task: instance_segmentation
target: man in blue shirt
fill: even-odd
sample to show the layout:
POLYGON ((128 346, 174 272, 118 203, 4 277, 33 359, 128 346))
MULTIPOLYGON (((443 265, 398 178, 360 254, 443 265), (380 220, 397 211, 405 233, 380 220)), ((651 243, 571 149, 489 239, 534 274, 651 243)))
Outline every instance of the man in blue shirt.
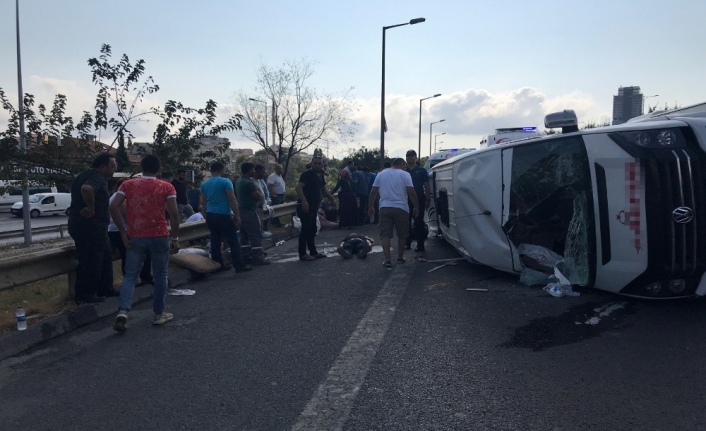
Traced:
POLYGON ((350 167, 353 186, 359 201, 358 210, 358 224, 360 225, 364 224, 367 212, 367 204, 369 193, 369 186, 367 182, 367 176, 360 170, 359 170, 354 166, 350 167))
POLYGON ((232 261, 236 273, 250 271, 252 267, 243 263, 240 244, 237 234, 237 227, 240 223, 239 208, 233 189, 233 183, 228 179, 221 176, 224 169, 223 163, 215 162, 210 166, 211 177, 201 185, 200 205, 202 214, 205 218, 210 232, 211 252, 212 259, 220 263, 223 270, 228 268, 224 266, 222 257, 221 246, 222 239, 226 241, 230 247, 232 261))
POLYGON ((417 164, 417 153, 413 150, 409 150, 406 154, 407 167, 405 170, 411 175, 413 184, 419 204, 419 211, 417 217, 413 217, 410 212, 411 234, 407 239, 406 249, 411 249, 411 243, 413 239, 417 241, 417 246, 414 252, 425 252, 424 243, 428 234, 427 228, 424 219, 425 209, 429 207, 430 201, 430 187, 428 173, 425 169, 417 164))

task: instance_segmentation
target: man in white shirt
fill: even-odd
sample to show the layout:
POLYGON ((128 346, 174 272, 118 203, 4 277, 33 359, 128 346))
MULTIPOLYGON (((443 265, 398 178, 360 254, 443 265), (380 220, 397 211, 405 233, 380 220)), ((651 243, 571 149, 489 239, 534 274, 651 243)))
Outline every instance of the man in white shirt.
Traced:
POLYGON ((374 204, 378 194, 380 195, 379 208, 379 227, 382 246, 385 258, 383 265, 391 269, 391 261, 390 248, 393 229, 397 232, 398 242, 397 250, 398 254, 397 263, 405 263, 403 256, 406 239, 409 234, 409 219, 410 209, 407 201, 412 203, 411 211, 415 218, 418 213, 418 204, 417 195, 414 189, 412 179, 409 173, 403 170, 405 163, 404 159, 398 158, 393 161, 390 169, 383 170, 376 177, 369 198, 368 215, 372 218, 375 212, 374 204))
MULTIPOLYGON (((284 203, 284 196, 286 191, 285 182, 282 176, 283 168, 279 164, 274 166, 274 171, 267 179, 267 185, 270 195, 272 205, 276 205, 284 203)), ((278 218, 274 218, 271 222, 273 226, 280 227, 282 226, 278 218)))

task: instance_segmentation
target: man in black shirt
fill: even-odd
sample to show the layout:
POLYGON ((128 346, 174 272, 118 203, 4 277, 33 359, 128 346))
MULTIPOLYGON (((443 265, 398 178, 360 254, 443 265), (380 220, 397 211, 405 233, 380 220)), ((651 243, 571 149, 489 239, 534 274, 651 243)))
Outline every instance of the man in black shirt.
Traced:
POLYGON ((410 211, 410 219, 411 233, 407 238, 406 249, 411 249, 411 243, 414 238, 417 242, 417 246, 414 252, 424 252, 425 248, 424 243, 428 234, 424 219, 425 209, 429 207, 430 203, 430 187, 428 173, 425 169, 417 164, 417 153, 413 150, 409 150, 406 154, 407 167, 405 170, 411 175, 413 184, 419 205, 419 211, 417 217, 414 217, 410 211))
POLYGON ((194 210, 190 204, 187 195, 186 172, 183 168, 177 171, 177 178, 171 181, 171 183, 174 187, 176 191, 176 201, 181 221, 185 220, 194 214, 194 210))
POLYGON ((112 252, 107 230, 110 221, 109 208, 109 194, 105 178, 111 178, 116 168, 116 162, 114 156, 108 153, 103 153, 95 158, 90 169, 78 175, 73 181, 71 187, 71 205, 69 209, 68 231, 75 242, 78 262, 76 269, 75 298, 76 303, 86 302, 91 303, 103 301, 105 296, 118 296, 113 286, 112 252))
POLYGON ((315 152, 314 156, 311 163, 311 168, 302 173, 296 187, 296 191, 299 198, 297 208, 297 215, 300 219, 302 225, 299 237, 299 254, 300 260, 307 261, 326 257, 326 255, 317 252, 315 245, 315 238, 317 231, 316 222, 317 214, 323 195, 328 198, 333 208, 335 208, 335 202, 333 197, 327 189, 322 172, 323 166, 323 160, 321 156, 315 152), (306 254, 307 246, 310 254, 306 254))

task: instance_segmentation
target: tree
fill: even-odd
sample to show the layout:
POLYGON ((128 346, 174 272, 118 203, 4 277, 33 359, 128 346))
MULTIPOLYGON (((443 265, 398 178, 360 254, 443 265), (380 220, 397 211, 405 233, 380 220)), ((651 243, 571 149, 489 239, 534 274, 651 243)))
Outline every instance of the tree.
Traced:
POLYGON ((100 51, 101 55, 97 58, 89 58, 88 64, 92 72, 92 80, 99 88, 96 100, 94 125, 96 130, 105 129, 109 126, 117 134, 110 146, 111 148, 122 137, 134 138, 128 127, 133 121, 138 121, 145 116, 156 112, 153 108, 136 113, 137 104, 143 101, 145 95, 152 94, 159 90, 159 86, 155 84, 152 76, 148 76, 145 80, 140 83, 141 78, 145 70, 145 61, 141 59, 132 64, 127 55, 123 54, 118 64, 111 64, 112 50, 110 45, 103 44, 100 51), (115 110, 116 117, 108 118, 109 110, 115 110))
POLYGON ((316 90, 309 85, 309 80, 314 73, 313 62, 304 59, 297 62, 286 62, 281 66, 276 68, 262 64, 257 72, 256 98, 241 91, 235 95, 235 100, 243 117, 243 135, 258 144, 283 167, 283 175, 286 179, 290 162, 295 155, 324 142, 348 141, 354 136, 356 124, 350 117, 355 108, 351 95, 352 88, 342 92, 340 95, 328 94, 319 95, 316 90), (265 127, 269 113, 262 102, 252 101, 251 97, 267 103, 271 109, 271 122, 274 133, 274 142, 266 144, 265 127))
MULTIPOLYGON (((347 157, 341 161, 340 168, 338 169, 343 169, 348 161, 352 160, 357 167, 367 167, 373 170, 380 166, 380 149, 375 149, 371 150, 366 148, 364 145, 357 150, 351 151, 347 157)), ((393 158, 386 157, 385 160, 391 162, 393 158)))
POLYGON ((207 170, 211 162, 220 161, 227 165, 230 158, 225 154, 231 143, 226 139, 220 144, 204 149, 201 140, 207 136, 215 136, 228 131, 236 131, 241 129, 240 121, 242 117, 239 113, 229 117, 224 123, 216 124, 216 117, 217 103, 212 100, 207 100, 205 108, 197 109, 189 108, 178 102, 170 100, 165 104, 164 108, 154 111, 162 120, 153 135, 153 142, 148 151, 140 148, 139 153, 150 153, 159 157, 165 170, 183 168, 198 170, 207 170))
POLYGON ((591 129, 601 127, 606 127, 611 125, 610 121, 605 120, 599 123, 591 119, 586 122, 581 129, 591 129))
POLYGON ((0 194, 8 188, 8 181, 22 181, 27 180, 32 184, 67 184, 75 174, 86 168, 85 160, 89 160, 100 150, 90 144, 93 118, 86 111, 76 125, 72 117, 65 116, 66 104, 66 97, 60 94, 56 96, 49 112, 42 103, 35 109, 34 95, 25 94, 23 98, 24 119, 26 124, 25 139, 28 151, 22 151, 19 144, 20 129, 19 125, 20 113, 7 98, 4 90, 0 87, 0 103, 10 117, 5 130, 0 133, 0 179, 6 183, 0 190, 0 194))
POLYGON ((132 168, 129 159, 125 144, 124 135, 122 130, 118 132, 118 147, 116 153, 117 172, 125 172, 132 171, 132 168))

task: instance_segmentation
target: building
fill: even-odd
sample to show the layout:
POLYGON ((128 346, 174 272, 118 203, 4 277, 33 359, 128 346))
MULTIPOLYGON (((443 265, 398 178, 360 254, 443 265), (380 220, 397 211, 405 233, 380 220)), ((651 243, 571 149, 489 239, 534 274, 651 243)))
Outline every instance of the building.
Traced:
POLYGON ((643 115, 644 96, 641 92, 639 86, 633 86, 629 87, 619 87, 618 94, 613 99, 613 125, 622 124, 628 121, 629 119, 643 115))

